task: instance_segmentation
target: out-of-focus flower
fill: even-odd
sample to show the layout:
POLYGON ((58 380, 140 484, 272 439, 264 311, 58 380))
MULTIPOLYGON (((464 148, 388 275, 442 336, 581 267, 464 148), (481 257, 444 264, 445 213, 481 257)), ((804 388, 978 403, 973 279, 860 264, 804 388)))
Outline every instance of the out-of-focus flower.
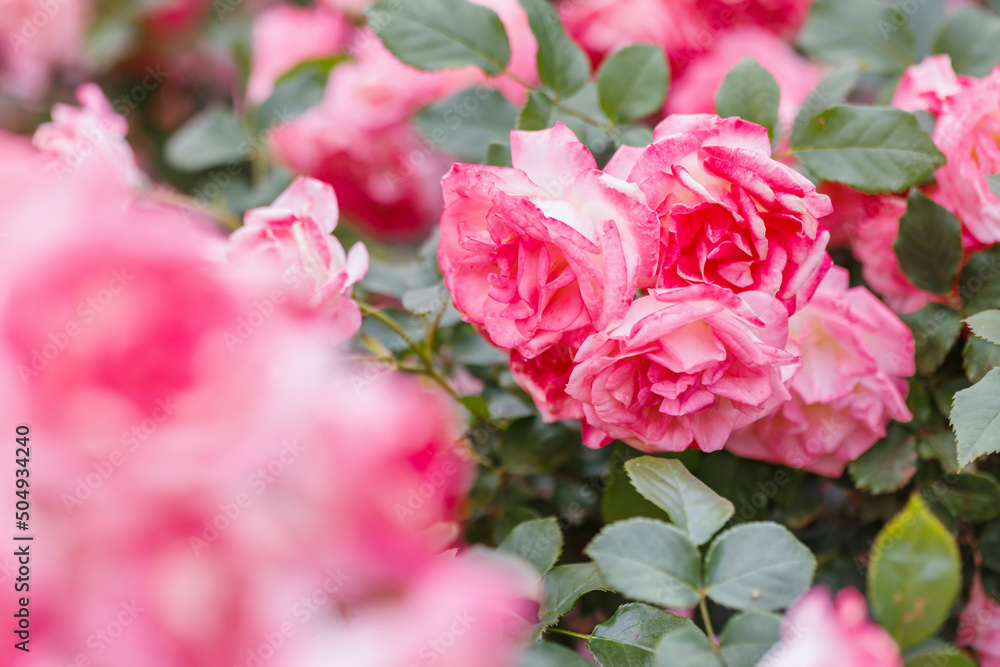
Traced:
POLYGON ((787 39, 791 37, 807 16, 810 0, 748 0, 738 3, 722 0, 563 0, 558 8, 570 35, 588 51, 595 63, 611 52, 635 42, 652 43, 664 49, 676 74, 680 74, 695 59, 711 47, 729 30, 741 25, 756 25, 787 39))
POLYGON ((606 167, 607 172, 638 185, 661 220, 662 254, 656 286, 671 288, 697 283, 718 285, 736 291, 759 291, 778 297, 792 312, 809 298, 832 263, 825 251, 829 234, 817 220, 831 211, 829 198, 817 193, 812 183, 789 167, 772 159, 766 129, 738 118, 721 119, 713 115, 673 115, 656 125, 653 144, 646 148, 622 146, 606 167))
POLYGON ((50 158, 47 168, 59 179, 65 178, 66 174, 83 166, 88 169, 112 172, 120 182, 136 186, 146 179, 136 163, 134 153, 125 138, 129 129, 126 119, 115 113, 109 101, 96 84, 86 83, 77 88, 76 94, 80 107, 56 103, 52 110, 52 121, 38 127, 33 138, 34 144, 50 158))
POLYGON ((961 612, 957 643, 961 646, 969 646, 976 651, 980 667, 1000 667, 1000 603, 990 597, 983 588, 981 577, 977 575, 971 588, 969 604, 961 612))
POLYGON ((50 82, 53 70, 78 63, 83 48, 84 26, 91 7, 88 0, 68 0, 46 4, 30 0, 0 0, 0 32, 3 36, 0 46, 0 88, 22 98, 38 98, 45 92, 50 82))
POLYGON ((527 360, 560 343, 575 345, 593 331, 612 324, 625 314, 637 288, 649 285, 654 277, 658 238, 657 222, 637 187, 598 170, 595 159, 568 128, 560 123, 548 131, 511 133, 513 168, 458 164, 443 181, 446 207, 441 219, 440 266, 456 307, 466 321, 481 326, 496 346, 517 350, 527 360))
POLYGON ((950 55, 932 55, 924 59, 921 63, 907 68, 899 80, 891 102, 892 106, 908 111, 925 111, 936 116, 940 114, 946 100, 973 85, 978 80, 973 77, 965 75, 957 75, 953 70, 950 55))
POLYGON ((779 119, 781 140, 786 143, 799 108, 822 78, 823 69, 800 56, 788 43, 766 30, 752 25, 733 29, 722 34, 708 52, 695 59, 679 78, 671 84, 665 108, 666 114, 683 113, 714 113, 716 92, 730 70, 746 57, 753 57, 774 76, 780 90, 779 119))
POLYGON ((887 307, 863 287, 848 288, 848 271, 840 267, 833 267, 809 303, 789 319, 789 350, 800 356, 801 366, 788 384, 792 397, 774 413, 733 434, 725 447, 737 455, 802 468, 826 476, 839 477, 847 464, 865 452, 886 433, 889 420, 909 421, 912 417, 904 402, 908 386, 903 378, 914 374, 914 345, 911 331, 887 307))
POLYGON ((324 56, 331 56, 341 49, 351 28, 347 20, 342 14, 319 7, 303 7, 281 4, 266 10, 256 17, 253 26, 251 71, 247 87, 247 100, 258 105, 271 95, 275 81, 283 74, 299 63, 324 56))
POLYGON ((264 257, 280 272, 281 282, 301 296, 305 305, 316 310, 331 323, 334 343, 342 342, 355 333, 361 326, 361 311, 351 297, 351 287, 363 278, 368 268, 368 254, 364 243, 356 243, 348 253, 332 234, 337 224, 339 214, 336 195, 328 184, 305 177, 299 177, 269 206, 248 211, 243 226, 230 236, 230 256, 238 261, 264 257))
POLYGON ((781 303, 761 291, 738 294, 710 284, 673 289, 651 289, 649 296, 637 298, 622 321, 609 330, 591 335, 579 350, 566 392, 581 402, 585 416, 584 445, 600 447, 617 438, 645 452, 680 451, 692 445, 707 452, 721 449, 732 431, 768 414, 790 397, 782 381, 782 369, 797 362, 795 357, 786 351, 788 312, 781 303))
POLYGON ((847 665, 871 667, 902 667, 903 661, 899 648, 885 629, 869 620, 864 596, 854 588, 845 588, 833 598, 826 587, 817 586, 805 594, 786 611, 782 627, 781 640, 757 663, 761 667, 841 667, 847 665))
POLYGON ((934 142, 948 161, 934 173, 939 188, 937 201, 959 218, 966 231, 981 244, 990 244, 1000 241, 1000 199, 991 192, 985 176, 1000 172, 1000 149, 997 142, 1000 135, 1000 68, 944 101, 934 131, 934 142))

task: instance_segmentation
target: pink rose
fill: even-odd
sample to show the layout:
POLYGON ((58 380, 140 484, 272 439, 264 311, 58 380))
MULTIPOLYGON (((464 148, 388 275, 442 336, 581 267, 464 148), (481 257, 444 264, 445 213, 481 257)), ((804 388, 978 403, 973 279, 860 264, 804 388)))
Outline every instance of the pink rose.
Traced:
POLYGON ((721 119, 712 115, 673 115, 656 125, 653 144, 644 149, 623 145, 608 164, 605 171, 638 185, 660 218, 662 256, 657 286, 672 288, 699 282, 718 285, 736 291, 760 291, 778 297, 792 313, 798 305, 808 300, 831 263, 825 249, 830 235, 816 220, 832 211, 829 198, 817 193, 812 183, 789 167, 770 158, 770 145, 765 128, 736 118, 721 119))
POLYGON ((947 158, 947 163, 934 173, 939 189, 940 203, 959 218, 965 230, 982 244, 990 244, 1000 241, 1000 201, 990 190, 985 176, 1000 172, 1000 150, 996 147, 1000 134, 1000 69, 995 69, 991 74, 944 101, 934 132, 934 142, 947 158))
POLYGON ((789 318, 789 349, 801 357, 801 366, 787 384, 792 397, 774 413, 733 434, 725 448, 738 455, 801 468, 830 477, 839 477, 847 464, 860 456, 885 434, 888 422, 893 419, 907 423, 912 417, 904 401, 909 386, 903 378, 914 374, 914 345, 911 331, 887 307, 863 287, 848 288, 848 270, 833 266, 809 303, 789 318))
POLYGON ((41 97, 47 90, 54 71, 60 67, 77 66, 84 47, 84 28, 92 7, 89 0, 67 0, 59 4, 57 11, 47 13, 37 0, 0 0, 0 32, 3 36, 0 46, 0 88, 17 97, 33 99, 41 97))
POLYGON ((787 310, 771 296, 758 292, 735 293, 710 284, 673 289, 651 289, 649 296, 637 298, 621 323, 589 337, 579 350, 566 392, 581 402, 585 416, 584 445, 600 447, 617 438, 645 452, 680 451, 692 445, 707 452, 721 449, 732 431, 768 414, 790 397, 781 378, 783 368, 794 364, 797 358, 784 350, 787 336, 787 310))
POLYGON ((675 74, 683 72, 687 65, 708 49, 729 30, 742 25, 758 26, 789 40, 807 16, 810 0, 748 0, 738 3, 727 0, 563 0, 559 8, 569 34, 590 53, 596 63, 612 52, 632 43, 639 42, 655 44, 665 50, 675 74))
POLYGON ((969 602, 961 614, 957 642, 961 646, 968 646, 976 650, 980 667, 1000 667, 1000 603, 988 595, 983 587, 981 578, 977 573, 971 589, 969 602))
POLYGON ((783 622, 781 641, 770 650, 759 663, 757 667, 844 667, 848 665, 860 667, 902 667, 903 661, 899 648, 886 630, 869 620, 864 596, 854 588, 844 588, 833 598, 825 586, 817 586, 806 593, 786 611, 783 622))
POLYGON ((86 83, 77 88, 76 95, 81 107, 57 104, 51 109, 52 121, 37 127, 32 142, 50 158, 47 168, 60 179, 83 164, 86 169, 112 171, 120 182, 136 185, 141 184, 146 178, 137 165, 134 154, 126 139, 129 128, 126 119, 114 112, 110 102, 96 84, 86 83), (93 164, 94 159, 101 164, 93 164))
POLYGON ((926 111, 936 116, 940 114, 946 100, 974 85, 977 79, 966 75, 957 75, 952 68, 950 55, 932 55, 927 57, 920 63, 907 68, 899 80, 891 102, 892 106, 908 111, 926 111))
POLYGON ((247 100, 257 105, 270 97, 275 81, 283 74, 301 62, 325 56, 331 56, 341 49, 350 28, 348 21, 342 14, 321 8, 303 7, 281 4, 266 10, 255 18, 253 26, 251 70, 246 93, 247 100))
POLYGON ((315 309, 331 322, 334 342, 339 343, 353 335, 362 325, 359 306, 351 299, 351 287, 367 274, 368 254, 364 243, 356 243, 347 254, 332 233, 338 222, 337 196, 329 185, 306 177, 298 177, 270 206, 247 211, 243 226, 230 236, 230 256, 240 259, 267 256, 282 274, 282 282, 301 288, 303 300, 308 307, 315 309))
POLYGON ((583 420, 583 411, 581 403, 565 392, 573 367, 573 359, 578 349, 565 345, 557 345, 534 357, 526 359, 515 350, 510 351, 510 369, 517 384, 532 397, 543 419, 548 422, 553 422, 563 419, 583 420))
POLYGON ((594 330, 611 325, 625 314, 637 288, 651 284, 656 266, 657 222, 637 187, 600 171, 592 155, 562 123, 541 132, 511 132, 513 168, 457 164, 443 181, 445 209, 441 219, 441 238, 438 256, 446 284, 463 319, 480 326, 495 345, 516 350, 527 360, 560 343, 575 345, 594 330))
POLYGON ((800 56, 788 43, 763 28, 748 26, 735 28, 722 34, 706 53, 696 58, 678 79, 672 83, 664 111, 668 114, 715 113, 715 95, 729 71, 744 58, 753 57, 774 76, 780 90, 779 120, 781 140, 786 143, 799 108, 823 77, 823 69, 800 56))

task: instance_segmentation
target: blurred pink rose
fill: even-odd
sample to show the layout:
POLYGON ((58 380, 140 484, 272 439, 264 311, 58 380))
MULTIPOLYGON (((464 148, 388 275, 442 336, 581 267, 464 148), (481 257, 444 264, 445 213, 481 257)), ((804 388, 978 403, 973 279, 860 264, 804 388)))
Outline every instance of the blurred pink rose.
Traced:
POLYGON ((532 358, 526 359, 515 350, 510 351, 510 369, 517 384, 531 396, 543 419, 549 423, 563 419, 583 420, 583 410, 580 402, 566 393, 566 387, 574 366, 573 361, 577 348, 559 344, 532 358))
POLYGON ((729 30, 742 25, 759 26, 786 39, 791 39, 807 15, 810 0, 747 0, 737 3, 729 0, 568 0, 563 0, 558 8, 570 35, 588 51, 596 63, 612 52, 632 43, 641 42, 657 45, 666 52, 675 74, 681 74, 689 63, 708 50, 729 30))
POLYGON ((46 168, 60 179, 81 166, 93 170, 112 171, 121 182, 139 186, 146 178, 137 165, 134 154, 126 139, 129 129, 126 119, 115 113, 108 99, 96 84, 87 83, 78 87, 76 94, 80 107, 56 103, 51 112, 52 121, 38 126, 32 142, 50 158, 46 168), (88 160, 101 162, 87 164, 88 160))
POLYGON ((581 346, 566 392, 582 403, 585 417, 584 444, 599 448, 616 438, 645 452, 680 451, 692 446, 707 451, 721 450, 731 432, 769 413, 790 397, 781 378, 782 368, 796 363, 796 357, 784 350, 787 339, 787 311, 774 297, 758 292, 735 293, 710 284, 673 289, 651 289, 649 296, 637 298, 622 321, 609 330, 592 335, 581 346))
POLYGON ((844 588, 833 598, 826 587, 817 586, 805 594, 785 612, 781 641, 758 663, 758 667, 844 667, 848 665, 860 667, 902 667, 903 661, 899 648, 889 634, 880 626, 869 620, 864 596, 854 588, 844 588))
POLYGON ((438 256, 445 282, 464 320, 481 326, 495 345, 516 350, 527 360, 560 343, 575 345, 596 329, 613 324, 626 312, 637 288, 650 285, 655 275, 658 231, 655 217, 638 188, 598 170, 594 157, 561 122, 551 129, 538 132, 511 132, 513 168, 457 164, 443 181, 446 208, 441 219, 441 239, 438 256))
POLYGON ((0 46, 0 89, 22 98, 39 98, 48 90, 53 71, 58 68, 76 66, 80 61, 83 49, 85 23, 92 8, 88 0, 66 0, 62 2, 44 3, 37 0, 0 0, 0 32, 3 36, 0 46))
POLYGON ((246 95, 249 102, 257 105, 271 96, 275 80, 301 62, 325 56, 331 56, 341 49, 351 28, 347 20, 342 14, 319 7, 303 7, 281 4, 265 10, 253 20, 252 59, 246 95))
POLYGON ((694 60, 678 79, 672 82, 664 111, 668 114, 715 113, 715 95, 729 71, 744 58, 753 57, 774 76, 780 90, 779 120, 781 140, 786 143, 799 108, 823 77, 823 68, 810 62, 797 53, 788 43, 767 30, 753 26, 735 28, 721 35, 708 51, 694 60))
POLYGON ((971 647, 976 651, 980 667, 1000 667, 1000 603, 988 595, 983 587, 981 577, 977 575, 971 588, 969 603, 961 613, 957 641, 957 645, 971 647))
POLYGON ((958 75, 953 71, 950 55, 932 55, 927 57, 920 63, 907 68, 899 80, 891 102, 892 106, 908 111, 925 111, 936 116, 940 114, 946 100, 975 84, 978 79, 965 75, 958 75))
POLYGON ((638 184, 660 219, 662 257, 656 286, 672 288, 695 283, 714 284, 737 291, 759 291, 778 297, 792 313, 798 305, 807 301, 832 262, 825 251, 829 234, 817 220, 832 210, 828 197, 817 193, 812 183, 789 167, 770 158, 771 148, 765 128, 736 118, 721 119, 713 115, 673 115, 656 125, 653 144, 646 148, 623 146, 606 166, 608 173, 638 184))
POLYGON ((934 173, 939 189, 939 203, 956 215, 970 235, 983 244, 990 244, 1000 241, 1000 201, 990 190, 985 177, 1000 172, 1000 148, 997 143, 1000 136, 1000 68, 944 101, 934 132, 934 142, 947 158, 947 163, 934 173))
POLYGON ((848 288, 849 272, 841 267, 833 267, 809 303, 789 319, 789 350, 800 355, 801 365, 787 385, 793 396, 778 411, 733 434, 725 447, 737 455, 805 469, 829 477, 839 477, 847 464, 861 455, 883 436, 890 420, 909 421, 912 417, 904 401, 909 387, 904 378, 914 374, 914 345, 911 331, 887 307, 863 287, 848 288))
POLYGON ((333 341, 338 344, 353 335, 361 327, 361 313, 357 303, 351 299, 351 287, 367 274, 368 254, 364 243, 356 243, 347 254, 332 233, 337 224, 339 212, 335 193, 329 185, 306 177, 299 177, 269 206, 246 211, 244 225, 230 236, 230 257, 244 261, 251 258, 266 257, 280 273, 282 283, 301 293, 305 305, 316 310, 331 323, 333 341))

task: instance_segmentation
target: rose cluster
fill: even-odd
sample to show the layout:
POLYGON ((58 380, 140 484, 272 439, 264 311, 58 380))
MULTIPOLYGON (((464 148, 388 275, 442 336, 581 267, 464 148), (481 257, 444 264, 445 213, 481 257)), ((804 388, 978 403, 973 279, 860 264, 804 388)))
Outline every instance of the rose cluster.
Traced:
POLYGON ((597 448, 617 438, 643 451, 718 450, 727 446, 744 455, 835 475, 881 437, 890 419, 909 420, 904 377, 913 374, 913 341, 908 329, 864 288, 848 288, 846 271, 834 267, 826 251, 829 234, 819 220, 831 212, 831 201, 795 170, 773 159, 766 129, 740 119, 701 115, 670 115, 656 127, 649 147, 622 146, 603 169, 565 125, 538 132, 511 132, 512 168, 457 164, 443 181, 445 209, 441 219, 440 265, 457 310, 495 345, 508 351, 515 380, 530 394, 547 420, 579 419, 585 444, 597 448))

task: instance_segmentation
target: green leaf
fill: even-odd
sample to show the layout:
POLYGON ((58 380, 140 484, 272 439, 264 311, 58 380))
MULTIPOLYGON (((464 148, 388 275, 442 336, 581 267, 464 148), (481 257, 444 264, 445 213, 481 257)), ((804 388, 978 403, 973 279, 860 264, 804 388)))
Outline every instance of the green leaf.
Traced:
POLYGON ((544 599, 539 611, 540 621, 546 626, 554 624, 565 614, 572 610, 581 595, 596 590, 608 590, 609 586, 604 580, 597 566, 593 563, 580 563, 556 566, 543 577, 544 599))
POLYGON ((620 606, 611 619, 595 627, 592 634, 595 636, 587 642, 588 647, 598 662, 603 667, 654 667, 655 648, 660 639, 671 631, 688 626, 691 621, 641 603, 631 603, 620 606))
POLYGON ((962 328, 961 319, 954 310, 942 304, 932 303, 913 313, 903 314, 899 317, 912 330, 915 346, 915 360, 917 372, 924 375, 931 375, 939 368, 957 340, 962 328))
POLYGON ((653 140, 653 133, 651 129, 642 125, 626 126, 622 131, 622 141, 625 145, 645 147, 651 144, 653 140))
POLYGON ((336 54, 332 55, 309 59, 300 62, 282 74, 276 79, 276 83, 293 79, 300 74, 308 70, 314 70, 327 77, 335 66, 350 59, 346 54, 336 54))
POLYGON ((641 453, 617 441, 612 452, 602 500, 602 515, 604 523, 608 524, 634 517, 645 517, 669 521, 670 519, 668 514, 642 496, 636 489, 625 472, 624 463, 641 455, 641 453))
POLYGON ((955 283, 963 255, 961 224, 955 216, 917 190, 913 190, 909 196, 907 209, 900 221, 898 235, 893 247, 901 268, 912 283, 918 287, 937 294, 946 294, 955 283))
POLYGON ((262 130, 267 128, 286 123, 320 102, 324 93, 330 69, 334 65, 329 60, 341 61, 335 57, 331 59, 320 59, 302 63, 280 77, 276 82, 271 96, 256 109, 257 126, 262 130))
POLYGON ((486 420, 490 419, 489 403, 480 396, 464 396, 458 401, 473 415, 481 419, 486 420))
POLYGON ((186 171, 196 171, 235 161, 242 162, 246 160, 246 135, 234 116, 232 110, 219 107, 210 107, 197 114, 188 121, 167 140, 164 150, 167 162, 175 168, 186 171))
POLYGON ((912 113, 886 107, 839 105, 826 110, 812 118, 793 139, 793 151, 806 168, 819 179, 844 183, 864 192, 896 192, 925 181, 944 161, 944 157, 912 113))
POLYGON ((994 309, 980 312, 967 318, 966 322, 974 334, 994 344, 1000 344, 1000 310, 994 309))
POLYGON ((555 108, 553 101, 547 94, 541 91, 532 91, 528 96, 525 104, 517 117, 517 129, 531 131, 542 130, 554 126, 555 122, 554 114, 555 108))
POLYGON ((951 418, 951 423, 957 436, 959 464, 962 468, 981 456, 1000 451, 1000 369, 994 369, 976 384, 955 394, 951 418))
POLYGON ((926 446, 932 454, 940 463, 943 469, 946 474, 957 474, 959 470, 958 466, 957 451, 957 447, 954 434, 950 431, 945 431, 928 435, 921 440, 920 444, 926 446))
POLYGON ((600 106, 613 124, 630 122, 660 110, 664 102, 669 82, 669 73, 665 57, 660 48, 646 44, 634 44, 620 49, 604 60, 597 74, 597 82, 600 106))
POLYGON ((521 657, 518 667, 592 667, 591 663, 580 654, 564 646, 548 642, 540 642, 529 647, 521 657))
POLYGON ((746 57, 729 71, 715 95, 715 105, 717 114, 721 117, 738 117, 765 127, 774 143, 777 124, 780 93, 779 87, 772 74, 752 57, 746 57))
POLYGON ((809 549, 784 527, 775 523, 761 522, 742 524, 724 532, 710 545, 705 562, 705 583, 708 597, 717 603, 738 610, 769 611, 785 607, 809 589, 816 567, 816 561, 809 549))
POLYGON ((963 352, 963 364, 968 380, 973 383, 978 382, 992 369, 1000 366, 1000 345, 996 345, 976 336, 970 336, 967 340, 963 352))
POLYGON ((988 521, 1000 515, 1000 486, 992 476, 984 473, 966 473, 945 479, 946 489, 940 500, 955 517, 963 521, 977 523, 988 521))
POLYGON ((510 58, 510 45, 502 22, 496 13, 490 9, 464 0, 378 0, 367 13, 368 21, 390 52, 403 62, 418 69, 431 71, 474 65, 491 75, 498 75, 506 68, 510 58))
POLYGON ((848 65, 838 67, 828 74, 810 94, 800 108, 797 114, 792 130, 792 136, 796 137, 807 125, 814 116, 845 101, 858 82, 860 74, 856 66, 848 65))
POLYGON ((506 143, 491 142, 488 146, 487 154, 485 164, 492 166, 512 167, 512 158, 510 146, 506 143))
POLYGON ((897 424, 893 424, 889 429, 886 437, 882 439, 849 466, 849 472, 856 487, 874 494, 890 493, 903 488, 915 474, 917 469, 917 450, 915 442, 915 436, 897 424))
POLYGON ((1000 244, 991 248, 972 255, 966 263, 961 272, 959 280, 959 293, 965 304, 965 313, 972 314, 991 309, 1000 308, 1000 244))
POLYGON ((666 633, 656 645, 654 664, 658 667, 674 667, 679 664, 688 667, 728 667, 714 651, 714 646, 705 633, 696 626, 690 620, 686 619, 687 623, 666 633))
POLYGON ((929 641, 907 652, 904 657, 904 667, 976 667, 976 664, 956 647, 940 641, 929 641))
POLYGON ((557 520, 552 517, 542 519, 527 521, 516 526, 497 548, 503 551, 513 553, 532 564, 542 574, 547 573, 557 561, 562 550, 563 538, 557 520))
POLYGON ((680 461, 646 456, 625 463, 625 469, 638 492, 666 512, 676 526, 687 534, 695 545, 705 544, 736 513, 733 504, 717 494, 689 471, 680 461))
POLYGON ((821 60, 837 65, 855 64, 862 69, 886 75, 900 74, 907 67, 915 63, 916 54, 915 41, 905 15, 900 10, 874 0, 820 0, 812 5, 807 23, 799 34, 799 44, 821 60))
POLYGON ((961 582, 961 566, 958 548, 953 537, 917 494, 913 494, 905 509, 882 528, 872 547, 868 577, 868 595, 873 615, 890 633, 905 651, 937 633, 950 614, 952 605, 960 590, 961 582))
POLYGON ((979 538, 979 552, 982 557, 984 567, 1000 572, 1000 521, 994 521, 985 528, 979 538))
POLYGON ((605 580, 618 591, 631 598, 670 608, 690 607, 700 601, 699 591, 702 583, 700 554, 685 534, 673 526, 653 519, 636 518, 607 525, 586 547, 585 552, 598 566, 605 580))
POLYGON ((566 97, 574 93, 588 81, 590 76, 590 62, 586 54, 566 35, 562 22, 553 6, 544 0, 519 0, 527 13, 531 30, 538 44, 537 63, 539 78, 544 85, 560 97, 566 97))
POLYGON ((729 667, 754 667, 780 638, 781 617, 771 614, 752 612, 739 613, 731 618, 723 630, 719 638, 722 655, 729 667))
POLYGON ((947 54, 951 57, 953 69, 958 73, 978 77, 983 77, 990 73, 996 65, 1000 63, 1000 53, 996 48, 1000 35, 1000 19, 995 15, 977 8, 968 7, 960 10, 948 17, 934 41, 932 48, 934 53, 947 54))
POLYGON ((454 95, 423 110, 414 116, 414 121, 419 131, 436 147, 441 147, 461 160, 476 163, 481 163, 486 155, 486 148, 493 143, 508 145, 511 130, 515 127, 518 111, 498 91, 480 87, 474 87, 459 92, 454 95))

